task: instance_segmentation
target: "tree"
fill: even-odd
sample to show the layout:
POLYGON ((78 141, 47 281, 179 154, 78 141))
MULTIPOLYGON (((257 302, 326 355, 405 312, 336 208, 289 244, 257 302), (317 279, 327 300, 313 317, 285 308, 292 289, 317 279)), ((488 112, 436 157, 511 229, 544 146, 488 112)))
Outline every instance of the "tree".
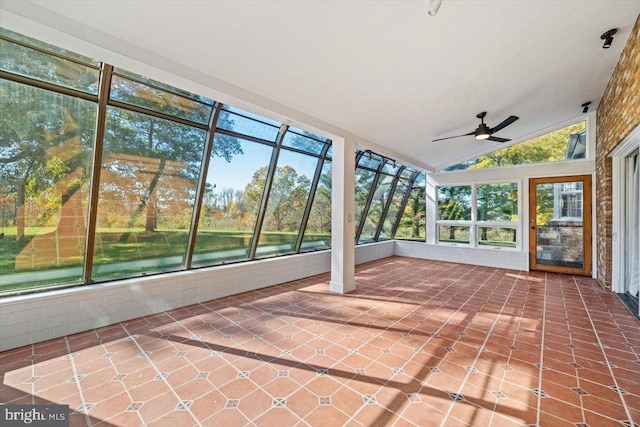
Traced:
MULTIPOLYGON (((138 207, 130 217, 129 228, 134 226, 138 216, 142 211, 146 211, 145 230, 149 232, 154 231, 157 224, 158 208, 163 203, 172 203, 193 204, 195 189, 200 170, 206 133, 201 129, 146 115, 123 109, 110 108, 108 125, 105 134, 105 151, 135 155, 158 161, 147 161, 146 165, 158 165, 146 170, 133 165, 128 168, 121 163, 121 176, 132 176, 137 180, 146 182, 145 187, 137 187, 138 207), (173 178, 165 170, 168 160, 174 162, 173 178), (141 179, 141 174, 146 176, 153 175, 148 179, 141 179), (175 167, 179 163, 183 167, 175 167)), ((193 101, 188 93, 182 97, 122 78, 117 78, 114 82, 112 90, 118 100, 166 114, 206 123, 212 108, 193 101)), ((215 139, 212 156, 224 157, 229 162, 234 154, 243 153, 237 138, 221 135, 215 139)), ((227 115, 220 115, 220 120, 225 120, 228 128, 233 124, 227 115)), ((161 85, 153 81, 154 86, 161 85)), ((144 81, 149 81, 140 77, 144 81)))
POLYGON ((579 132, 584 129, 584 122, 576 124, 509 147, 495 151, 486 155, 479 157, 473 165, 469 166, 470 169, 474 169, 526 164, 544 162, 550 162, 563 160, 570 135, 579 132))
MULTIPOLYGON (((305 208, 310 181, 305 175, 300 175, 290 166, 278 166, 276 171, 269 196, 269 201, 265 217, 267 230, 289 232, 298 231, 300 227, 301 214, 305 208)), ((245 199, 250 206, 259 206, 265 184, 268 167, 264 166, 254 173, 252 180, 245 188, 245 199)))

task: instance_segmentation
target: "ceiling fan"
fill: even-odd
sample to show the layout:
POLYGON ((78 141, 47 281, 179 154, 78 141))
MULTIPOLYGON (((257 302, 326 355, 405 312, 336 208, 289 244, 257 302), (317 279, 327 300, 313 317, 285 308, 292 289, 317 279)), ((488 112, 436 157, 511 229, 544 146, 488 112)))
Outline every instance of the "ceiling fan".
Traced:
POLYGON ((502 143, 510 141, 510 139, 495 137, 491 135, 508 126, 520 118, 512 115, 493 128, 489 128, 484 122, 484 119, 487 113, 485 112, 480 112, 476 117, 482 120, 480 124, 474 131, 465 134, 432 140, 435 142, 465 136, 475 135, 476 139, 493 141, 502 143))

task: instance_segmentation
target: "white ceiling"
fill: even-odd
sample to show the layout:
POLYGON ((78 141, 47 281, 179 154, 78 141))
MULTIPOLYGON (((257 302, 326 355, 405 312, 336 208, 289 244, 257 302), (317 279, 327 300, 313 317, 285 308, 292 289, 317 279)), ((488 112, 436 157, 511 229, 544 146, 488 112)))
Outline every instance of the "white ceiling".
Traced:
POLYGON ((488 111, 486 122, 493 127, 512 113, 521 119, 495 135, 520 141, 544 129, 580 116, 582 102, 592 101, 592 111, 596 108, 640 11, 640 1, 542 1, 464 1, 444 0, 436 17, 427 15, 428 0, 414 1, 78 1, 45 0, 15 2, 4 0, 0 6, 14 13, 122 54, 130 54, 131 45, 164 61, 150 65, 168 70, 174 61, 262 98, 275 101, 273 105, 287 107, 277 112, 303 123, 308 116, 353 135, 416 165, 436 169, 495 149, 501 145, 468 137, 432 144, 431 139, 473 131, 477 125, 476 113, 488 111), (619 28, 612 48, 604 50, 599 35, 611 28, 619 28))

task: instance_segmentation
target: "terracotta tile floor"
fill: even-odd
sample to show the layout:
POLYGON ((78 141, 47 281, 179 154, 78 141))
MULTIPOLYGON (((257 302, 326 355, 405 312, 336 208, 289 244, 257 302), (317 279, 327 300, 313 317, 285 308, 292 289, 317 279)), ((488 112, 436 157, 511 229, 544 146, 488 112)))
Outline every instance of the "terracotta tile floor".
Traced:
POLYGON ((2 386, 1 403, 54 403, 71 405, 71 425, 114 426, 158 425, 257 426, 466 426, 637 426, 640 422, 640 324, 612 293, 602 290, 593 279, 564 275, 524 272, 395 257, 357 267, 357 291, 347 296, 329 293, 327 274, 135 320, 1 353, 2 386))

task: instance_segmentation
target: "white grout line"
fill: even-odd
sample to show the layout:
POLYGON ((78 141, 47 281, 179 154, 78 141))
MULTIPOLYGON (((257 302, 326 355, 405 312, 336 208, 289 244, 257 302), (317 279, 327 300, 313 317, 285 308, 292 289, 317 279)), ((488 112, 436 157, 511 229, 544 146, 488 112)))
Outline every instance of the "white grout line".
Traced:
MULTIPOLYGON (((153 361, 148 357, 146 359, 156 372, 157 375, 161 377, 161 379, 169 389, 174 396, 179 401, 177 402, 182 402, 182 400, 168 381, 162 374, 162 373, 153 361)), ((127 334, 133 343, 137 346, 141 353, 144 353, 145 351, 140 345, 135 338, 127 329, 125 323, 120 323, 121 326, 127 334)), ((189 406, 186 410, 193 419, 198 426, 203 426, 198 419, 193 413, 189 406)), ((155 421, 154 419, 150 421, 155 421)))
MULTIPOLYGON (((113 359, 110 356, 108 359, 115 372, 116 372, 119 376, 120 372, 118 368, 118 364, 114 363, 113 359)), ((130 393, 130 388, 126 386, 122 380, 123 389, 124 387, 125 392, 129 398, 132 403, 135 402, 130 393)), ((139 412, 140 411, 135 411, 139 419, 141 425, 145 424, 144 420, 139 412)), ((109 351, 104 344, 104 342, 100 342, 100 345, 105 352, 105 354, 110 352, 109 351)), ((124 341, 126 338, 119 338, 113 341, 114 342, 120 341, 124 341)), ((123 324, 118 324, 118 326, 124 330, 123 324)), ((137 387, 142 384, 136 384, 137 387)), ((136 387, 131 387, 132 389, 136 387)))
MULTIPOLYGON (((68 336, 65 336, 64 338, 67 349, 67 355, 69 358, 75 380, 76 386, 81 400, 83 412, 84 413, 86 422, 88 427, 92 427, 91 417, 89 415, 89 410, 86 409, 86 402, 83 394, 82 389, 75 364, 73 354, 71 351, 68 336)), ((70 408, 70 412, 74 412, 74 409, 70 408)))
POLYGON ((618 385, 616 377, 613 371, 597 330, 594 323, 589 310, 579 286, 575 279, 575 276, 572 276, 573 281, 585 310, 592 329, 596 337, 598 344, 603 355, 608 369, 618 393, 626 414, 631 426, 635 425, 627 404, 622 393, 621 389, 618 385))
MULTIPOLYGON (((510 290, 504 301, 499 313, 495 317, 489 331, 485 334, 485 338, 481 347, 485 347, 503 311, 506 306, 520 276, 521 272, 518 272, 518 275, 513 282, 510 290)), ((478 351, 474 360, 471 365, 471 369, 468 370, 461 384, 458 389, 457 395, 463 395, 462 391, 466 384, 481 355, 482 351, 478 351)), ((444 418, 440 425, 443 426, 448 419, 457 401, 452 401, 444 418)), ((486 284, 489 279, 493 277, 493 273, 482 285, 478 286, 477 292, 486 284)), ((499 284, 494 287, 494 292, 499 285, 499 284)), ((472 405, 479 409, 484 409, 474 405, 472 405)), ((464 307, 467 302, 459 307, 464 307)), ((475 293, 471 296, 475 295, 475 293)))

